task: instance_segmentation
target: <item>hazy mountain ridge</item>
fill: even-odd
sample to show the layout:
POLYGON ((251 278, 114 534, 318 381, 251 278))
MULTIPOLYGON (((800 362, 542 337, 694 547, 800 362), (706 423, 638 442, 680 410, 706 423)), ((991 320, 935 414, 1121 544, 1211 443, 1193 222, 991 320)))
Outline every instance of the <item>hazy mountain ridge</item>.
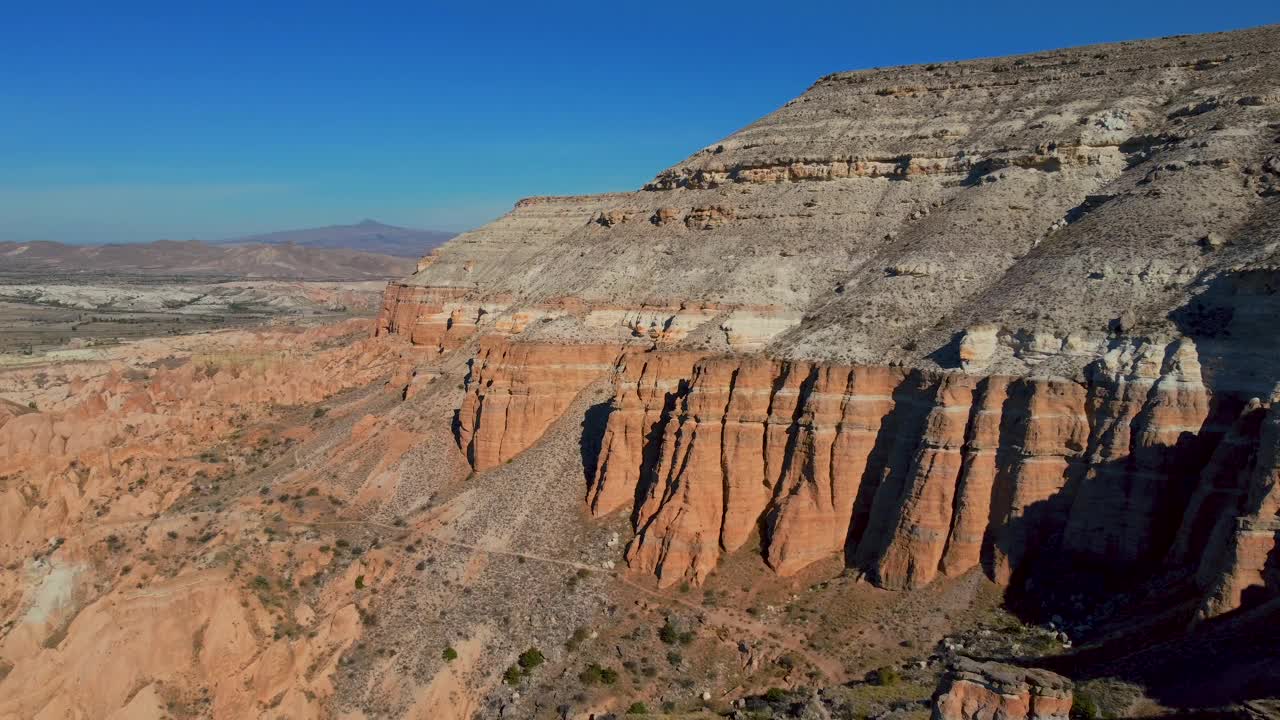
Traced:
POLYGON ((157 242, 101 245, 75 245, 46 241, 24 243, 0 242, 0 272, 19 274, 52 272, 94 274, 196 275, 266 278, 363 279, 392 277, 413 270, 413 261, 402 257, 340 248, 307 247, 295 244, 250 243, 231 245, 213 244, 197 240, 181 241, 162 240, 157 242))
POLYGON ((278 231, 219 241, 218 244, 262 243, 267 244, 293 244, 311 248, 346 249, 414 258, 418 258, 457 235, 452 232, 401 227, 385 224, 372 219, 365 219, 358 223, 350 225, 332 225, 323 227, 278 231))

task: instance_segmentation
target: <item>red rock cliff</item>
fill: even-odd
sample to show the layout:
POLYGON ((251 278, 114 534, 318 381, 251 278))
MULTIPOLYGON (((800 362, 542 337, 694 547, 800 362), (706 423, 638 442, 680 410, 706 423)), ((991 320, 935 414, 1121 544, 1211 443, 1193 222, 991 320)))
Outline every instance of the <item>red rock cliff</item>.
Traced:
POLYGON ((459 414, 458 439, 474 469, 483 470, 502 464, 533 444, 561 414, 579 392, 611 370, 622 349, 616 346, 519 343, 496 337, 482 339, 468 377, 467 393, 459 414))

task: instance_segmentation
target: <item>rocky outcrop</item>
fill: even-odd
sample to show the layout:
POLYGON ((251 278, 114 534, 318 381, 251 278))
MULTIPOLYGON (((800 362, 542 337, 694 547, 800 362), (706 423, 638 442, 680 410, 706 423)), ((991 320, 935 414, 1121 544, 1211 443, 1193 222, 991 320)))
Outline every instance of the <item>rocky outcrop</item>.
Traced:
POLYGON ((932 720, 1065 720, 1069 717, 1073 702, 1073 684, 1066 678, 1046 670, 1025 668, 994 662, 981 662, 961 657, 954 662, 943 677, 933 699, 932 720))
POLYGON ((1124 344, 1094 366, 1087 379, 987 377, 883 367, 840 366, 755 359, 698 358, 695 353, 631 353, 621 361, 598 467, 587 501, 596 515, 631 508, 637 534, 626 556, 635 569, 656 573, 662 585, 705 578, 723 554, 738 549, 759 530, 766 560, 778 572, 789 575, 822 558, 840 554, 884 588, 918 587, 941 575, 956 576, 976 567, 1005 583, 1029 560, 1103 562, 1113 572, 1150 571, 1170 557, 1181 566, 1200 563, 1199 542, 1206 522, 1239 516, 1212 497, 1228 462, 1247 442, 1248 428, 1224 438, 1209 421, 1210 395, 1202 382, 1194 344, 1182 339, 1168 345, 1124 344))
MULTIPOLYGON (((1209 617, 1242 607, 1254 607, 1280 595, 1280 403, 1279 392, 1265 410, 1256 401, 1247 406, 1213 466, 1214 472, 1197 496, 1201 506, 1210 505, 1208 512, 1187 518, 1208 516, 1217 520, 1208 534, 1198 576, 1207 591, 1198 616, 1209 617), (1253 450, 1253 458, 1237 465, 1242 449, 1253 450), (1257 444, 1252 446, 1239 441, 1256 433, 1257 444)), ((1183 552, 1197 540, 1190 535, 1197 529, 1190 521, 1185 526, 1178 549, 1183 552)))
POLYGON ((921 157, 906 155, 887 157, 845 158, 766 163, 757 165, 744 163, 728 165, 710 164, 700 167, 678 167, 665 171, 646 186, 646 190, 657 191, 677 189, 711 189, 734 183, 767 184, 826 181, 853 178, 891 178, 902 179, 932 175, 967 175, 978 169, 984 173, 1011 167, 1020 167, 1057 171, 1065 164, 1086 165, 1100 165, 1121 154, 1117 147, 1093 146, 1061 147, 1029 149, 1023 152, 995 151, 964 156, 936 157, 921 157))
POLYGON ((482 340, 467 380, 467 393, 458 416, 458 440, 473 468, 484 470, 504 463, 533 444, 588 384, 604 376, 612 369, 622 348, 616 346, 586 345, 582 346, 518 343, 495 337, 482 340))
POLYGON ((626 354, 619 362, 615 379, 616 388, 602 442, 602 449, 587 500, 593 515, 602 516, 634 503, 636 491, 653 485, 652 477, 657 465, 658 438, 675 407, 675 403, 701 354, 682 352, 626 354))
POLYGON ((417 345, 433 346, 441 352, 457 348, 474 333, 481 314, 480 308, 457 301, 467 293, 464 288, 441 288, 419 287, 390 282, 385 292, 382 308, 375 326, 375 336, 398 335, 417 345))

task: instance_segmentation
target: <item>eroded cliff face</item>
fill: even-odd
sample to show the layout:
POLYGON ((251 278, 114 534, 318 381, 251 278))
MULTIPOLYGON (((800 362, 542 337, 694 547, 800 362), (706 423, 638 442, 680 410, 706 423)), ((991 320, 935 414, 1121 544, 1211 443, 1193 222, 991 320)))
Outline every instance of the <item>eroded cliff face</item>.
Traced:
MULTIPOLYGON (((639 443, 606 443, 597 484, 614 497, 637 496, 637 536, 628 557, 637 568, 656 572, 666 585, 686 578, 700 581, 714 568, 719 554, 737 549, 758 528, 769 564, 786 575, 839 552, 885 587, 917 587, 942 574, 960 574, 980 564, 994 578, 1006 582, 1027 556, 1054 544, 1065 552, 1105 556, 1130 564, 1156 556, 1172 539, 1154 529, 1186 502, 1186 477, 1151 484, 1137 501, 1125 483, 1143 475, 1107 472, 1114 463, 1141 465, 1172 446, 1168 438, 1198 432, 1207 406, 1204 389, 1181 361, 1183 351, 1161 365, 1118 356, 1115 369, 1101 367, 1091 382, 931 373, 900 368, 833 366, 763 360, 706 360, 695 364, 688 378, 670 377, 662 385, 679 389, 674 400, 653 394, 650 405, 639 410, 629 382, 624 381, 607 436, 636 437, 635 417, 662 417, 647 434, 648 449, 639 443), (649 476, 652 484, 629 493, 609 484, 649 476), (1098 528, 1097 514, 1122 514, 1115 526, 1098 528), (1134 444, 1114 426, 1134 421, 1134 444)), ((599 513, 617 505, 595 503, 599 513)))
MULTIPOLYGON (((1275 424, 1266 403, 1248 404, 1235 428, 1214 421, 1214 398, 1203 382, 1195 343, 1182 339, 1167 344, 1124 342, 1093 364, 1084 379, 985 376, 880 366, 844 366, 753 358, 707 357, 691 352, 485 341, 476 357, 460 417, 460 441, 477 470, 499 465, 533 444, 581 390, 612 373, 615 387, 586 501, 595 516, 628 510, 637 530, 626 556, 633 569, 656 574, 661 585, 704 580, 724 556, 759 536, 765 561, 780 574, 792 574, 817 561, 837 555, 885 588, 912 588, 978 568, 998 582, 1009 583, 1031 564, 1102 563, 1112 574, 1147 573, 1166 565, 1199 571, 1214 614, 1240 606, 1246 587, 1274 588, 1275 508, 1275 424)), ((1230 398, 1219 400, 1217 413, 1233 412, 1230 398)))
POLYGON ((617 346, 591 345, 571 346, 508 342, 500 338, 482 340, 467 379, 467 394, 458 415, 457 438, 473 468, 484 470, 504 463, 536 442, 585 387, 610 371, 621 351, 617 346))
POLYGON ((602 430, 584 419, 583 445, 602 448, 588 479, 585 503, 595 516, 627 511, 636 529, 626 559, 664 584, 705 579, 725 556, 758 539, 765 562, 784 576, 835 556, 886 588, 912 588, 977 569, 1005 584, 1049 567, 1091 567, 1136 578, 1168 568, 1195 578, 1213 615, 1276 594, 1274 472, 1269 414, 1277 381, 1280 214, 1276 28, 981 61, 830 75, 777 111, 664 171, 638 192, 526 200, 489 226, 463 235, 423 260, 417 273, 389 287, 378 330, 442 351, 475 352, 467 396, 458 413, 458 440, 476 470, 495 467, 530 447, 583 389, 611 376, 616 389, 602 430))

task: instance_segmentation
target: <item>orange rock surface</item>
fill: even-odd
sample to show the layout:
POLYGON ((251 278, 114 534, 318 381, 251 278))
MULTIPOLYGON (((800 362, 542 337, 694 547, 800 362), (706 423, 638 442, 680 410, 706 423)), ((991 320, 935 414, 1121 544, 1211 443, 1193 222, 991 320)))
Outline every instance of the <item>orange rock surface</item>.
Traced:
POLYGON ((620 347, 595 345, 573 346, 513 342, 499 337, 490 337, 482 340, 467 380, 467 394, 459 413, 458 438, 473 468, 483 470, 502 464, 532 445, 585 387, 611 371, 621 351, 620 347))
POLYGON ((960 657, 943 677, 933 701, 933 720, 1065 720, 1069 717, 1073 702, 1072 683, 1065 678, 1045 670, 1029 669, 993 662, 983 663, 960 657))

